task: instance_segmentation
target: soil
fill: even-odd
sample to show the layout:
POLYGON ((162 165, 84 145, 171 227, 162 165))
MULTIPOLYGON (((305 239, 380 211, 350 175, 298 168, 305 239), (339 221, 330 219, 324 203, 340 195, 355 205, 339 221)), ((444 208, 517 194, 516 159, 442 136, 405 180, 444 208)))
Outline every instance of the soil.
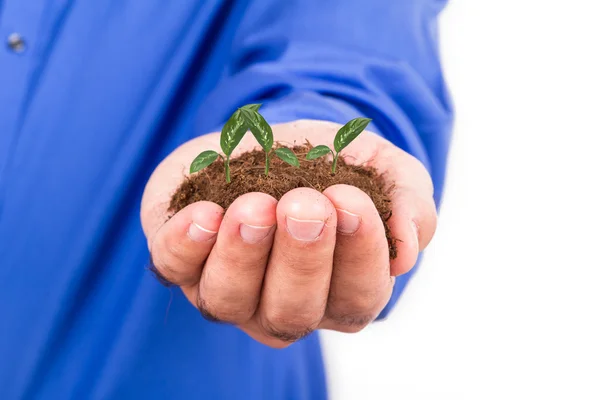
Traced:
POLYGON ((174 214, 188 205, 198 201, 210 201, 218 204, 226 210, 238 196, 251 192, 261 192, 269 194, 278 200, 288 191, 301 187, 309 187, 322 192, 330 186, 337 184, 346 184, 355 186, 370 196, 383 222, 388 242, 391 260, 397 257, 396 239, 392 237, 388 222, 392 212, 390 194, 393 189, 373 167, 347 164, 340 155, 335 175, 331 173, 331 162, 325 157, 309 161, 304 159, 312 146, 308 143, 303 146, 296 146, 291 148, 300 161, 300 168, 292 166, 272 156, 268 178, 264 174, 265 155, 261 149, 247 152, 230 161, 231 183, 227 184, 225 179, 223 162, 220 158, 208 167, 186 178, 172 196, 169 211, 174 214))

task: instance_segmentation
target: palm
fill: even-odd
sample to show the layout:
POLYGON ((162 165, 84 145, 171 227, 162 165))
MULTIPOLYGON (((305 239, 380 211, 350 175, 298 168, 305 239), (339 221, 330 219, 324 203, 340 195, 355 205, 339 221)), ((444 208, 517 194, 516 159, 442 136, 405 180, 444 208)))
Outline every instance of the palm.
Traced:
MULTIPOLYGON (((436 218, 431 181, 427 172, 420 162, 389 142, 370 132, 365 132, 343 150, 342 155, 348 163, 374 166, 395 189, 392 196, 393 211, 389 223, 393 236, 401 240, 398 244, 398 258, 389 261, 386 241, 374 206, 367 196, 355 188, 339 185, 332 187, 322 194, 290 191, 278 204, 266 195, 249 194, 237 204, 232 205, 223 219, 217 217, 211 222, 219 234, 202 250, 192 247, 184 248, 189 239, 181 235, 191 219, 219 213, 217 205, 196 203, 179 212, 167 223, 167 211, 171 196, 188 172, 191 161, 203 150, 220 148, 219 133, 208 134, 185 143, 168 156, 157 168, 147 184, 142 203, 142 223, 153 257, 159 257, 162 268, 157 269, 170 280, 180 285, 190 301, 203 311, 205 307, 211 308, 211 315, 235 324, 259 341, 278 347, 293 335, 274 337, 262 328, 274 313, 281 326, 278 300, 262 283, 270 279, 277 288, 273 293, 292 292, 297 289, 294 282, 280 281, 279 274, 274 272, 291 259, 300 257, 290 266, 310 264, 305 255, 293 255, 293 244, 282 245, 289 238, 279 237, 285 233, 277 229, 264 249, 256 249, 257 254, 263 251, 262 261, 250 265, 246 269, 262 263, 268 264, 259 268, 255 279, 261 283, 252 288, 242 282, 231 293, 249 293, 244 297, 255 299, 248 304, 231 306, 237 299, 219 306, 220 299, 229 297, 211 284, 204 271, 214 259, 215 271, 221 271, 224 280, 236 278, 221 267, 225 261, 219 259, 219 242, 235 240, 230 238, 239 234, 239 227, 227 232, 226 221, 245 215, 255 219, 254 225, 274 224, 281 229, 280 208, 301 204, 308 210, 324 198, 330 210, 342 209, 356 209, 363 215, 362 230, 370 230, 370 234, 361 239, 359 235, 336 237, 334 224, 329 240, 324 232, 319 241, 331 240, 329 244, 323 244, 323 253, 328 262, 315 261, 327 282, 331 280, 330 294, 336 292, 334 283, 343 284, 353 297, 343 305, 328 305, 327 309, 340 309, 340 315, 368 314, 369 318, 355 319, 360 327, 383 308, 391 292, 389 277, 406 272, 415 264, 418 252, 428 244, 434 232, 436 218), (369 311, 354 311, 357 296, 350 288, 358 284, 355 291, 378 292, 378 301, 369 304, 369 311), (374 271, 362 269, 336 278, 336 264, 343 265, 343 259, 359 260, 374 271), (189 253, 193 261, 184 261, 181 268, 188 270, 189 278, 177 277, 177 265, 189 253), (370 245, 373 250, 370 258, 354 253, 357 248, 368 249, 370 245), (220 294, 212 299, 200 299, 200 287, 204 296, 214 292, 220 294), (257 308, 259 304, 275 304, 265 311, 257 308), (362 282, 377 286, 365 289, 362 282), (243 318, 239 316, 240 310, 246 310, 243 318), (380 276, 374 284, 375 276, 380 276)), ((289 146, 302 143, 323 144, 332 147, 339 124, 317 121, 298 121, 273 126, 274 140, 289 146)), ((319 327, 346 331, 356 331, 344 325, 343 321, 327 318, 324 308, 318 323, 307 324, 306 332, 319 327)), ((233 153, 232 159, 238 154, 260 147, 251 135, 247 134, 233 153)), ((304 315, 304 311, 293 308, 305 289, 286 302, 290 315, 304 315)), ((245 258, 239 260, 238 264, 247 263, 248 255, 254 248, 241 244, 245 258)), ((295 332, 302 331, 303 323, 292 318, 295 332)), ((303 244, 299 248, 306 252, 307 246, 315 246, 315 255, 320 251, 317 244, 303 244)), ((310 308, 308 300, 304 300, 306 307, 310 308)), ((335 222, 335 215, 328 220, 335 222)), ((325 233, 330 226, 325 224, 325 233)))

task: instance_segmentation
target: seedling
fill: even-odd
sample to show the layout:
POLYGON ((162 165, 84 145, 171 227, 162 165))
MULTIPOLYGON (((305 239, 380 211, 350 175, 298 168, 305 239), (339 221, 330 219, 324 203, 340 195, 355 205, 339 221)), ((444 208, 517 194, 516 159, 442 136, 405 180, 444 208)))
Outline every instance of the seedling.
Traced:
POLYGON ((212 150, 208 150, 201 153, 194 159, 190 167, 190 173, 195 173, 209 166, 220 157, 224 160, 226 182, 231 183, 230 174, 229 162, 232 152, 239 143, 248 129, 241 116, 242 110, 251 110, 256 113, 262 104, 248 104, 237 110, 232 115, 222 128, 220 139, 220 145, 225 157, 212 150))
POLYGON ((331 153, 333 157, 332 169, 332 173, 335 174, 338 160, 340 152, 352 142, 367 126, 372 120, 368 118, 357 118, 350 121, 341 128, 338 131, 334 139, 334 151, 325 145, 318 145, 309 151, 306 157, 307 160, 313 160, 327 155, 331 153))
MULTIPOLYGON (((274 142, 273 133, 271 128, 262 115, 256 110, 244 107, 240 109, 242 118, 244 122, 265 152, 265 176, 268 176, 272 149, 274 142)), ((283 161, 295 167, 299 167, 299 162, 296 156, 290 149, 282 147, 275 149, 274 154, 283 161)))
MULTIPOLYGON (((274 141, 272 129, 259 111, 261 104, 250 104, 237 109, 222 128, 220 139, 220 146, 224 156, 212 150, 208 150, 201 153, 194 159, 190 167, 190 173, 195 173, 207 167, 216 161, 219 157, 223 159, 224 163, 226 183, 231 182, 229 161, 234 149, 240 143, 248 128, 265 152, 265 176, 268 176, 271 158, 273 154, 285 162, 295 167, 299 167, 299 161, 293 152, 287 147, 273 149, 274 141)), ((367 126, 372 120, 368 118, 357 118, 350 121, 339 129, 334 139, 334 150, 324 145, 316 146, 307 153, 306 160, 313 160, 327 155, 331 153, 333 157, 331 171, 335 175, 338 159, 341 151, 351 143, 367 126)))

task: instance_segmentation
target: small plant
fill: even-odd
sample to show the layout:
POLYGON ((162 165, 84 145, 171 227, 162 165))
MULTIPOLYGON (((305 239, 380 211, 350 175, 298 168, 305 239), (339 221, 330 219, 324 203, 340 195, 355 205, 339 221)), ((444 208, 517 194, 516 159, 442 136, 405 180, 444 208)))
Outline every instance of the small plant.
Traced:
POLYGON ((222 128, 220 139, 220 145, 225 157, 212 150, 208 150, 201 153, 194 159, 190 167, 190 173, 195 173, 209 166, 220 157, 224 160, 226 182, 231 183, 229 163, 231 154, 246 133, 248 129, 241 116, 242 110, 251 110, 256 113, 262 104, 250 104, 244 106, 237 110, 232 115, 222 128))
MULTIPOLYGON (((216 161, 220 156, 224 162, 226 183, 231 183, 230 170, 230 156, 249 129, 265 152, 265 176, 268 176, 271 159, 273 154, 283 161, 295 167, 299 167, 299 162, 293 151, 286 147, 273 148, 274 140, 272 129, 263 116, 258 111, 262 104, 248 104, 236 110, 222 128, 220 139, 220 146, 224 156, 212 150, 203 151, 193 161, 190 167, 190 173, 195 173, 207 167, 216 161)), ((339 129, 334 139, 334 150, 324 145, 316 146, 307 153, 306 160, 313 160, 327 155, 331 153, 333 157, 331 171, 335 175, 338 159, 341 151, 351 143, 367 126, 372 120, 368 118, 355 118, 339 129)))
POLYGON ((346 123, 343 127, 339 129, 334 139, 334 150, 331 150, 327 145, 319 145, 311 149, 308 153, 306 157, 307 160, 313 160, 327 155, 331 153, 333 157, 332 169, 332 173, 335 174, 338 160, 340 152, 352 142, 367 126, 372 120, 368 118, 357 118, 346 123))
MULTIPOLYGON (((256 110, 244 107, 241 110, 241 117, 265 152, 265 176, 268 176, 272 149, 274 142, 273 133, 271 128, 262 115, 256 110)), ((296 156, 289 148, 282 147, 274 150, 274 154, 283 161, 295 167, 299 167, 299 162, 296 156)))

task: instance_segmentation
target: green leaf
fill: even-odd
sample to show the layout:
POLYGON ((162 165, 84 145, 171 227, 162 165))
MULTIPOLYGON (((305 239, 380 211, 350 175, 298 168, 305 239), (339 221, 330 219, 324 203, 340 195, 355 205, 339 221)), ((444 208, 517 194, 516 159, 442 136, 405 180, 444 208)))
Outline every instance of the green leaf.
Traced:
POLYGON ((220 155, 216 152, 211 150, 207 150, 199 154, 193 161, 190 167, 190 173, 194 173, 199 171, 205 168, 214 162, 220 155))
MULTIPOLYGON (((241 112, 238 108, 232 115, 222 128, 220 140, 221 149, 226 156, 230 156, 235 148, 240 142, 248 129, 241 116, 241 112)), ((261 104, 249 104, 242 107, 250 110, 257 111, 261 108, 261 104)))
POLYGON ((258 111, 262 105, 263 104, 248 104, 240 108, 244 108, 252 110, 258 112, 258 111))
POLYGON ((318 145, 310 150, 307 155, 306 158, 308 160, 313 160, 327 155, 332 152, 330 148, 324 145, 318 145))
POLYGON ((338 131, 334 140, 334 147, 336 152, 340 152, 344 148, 350 144, 366 127, 372 120, 368 118, 357 118, 350 121, 345 125, 338 131))
POLYGON ((230 155, 246 133, 247 129, 241 116, 240 110, 236 110, 222 128, 220 139, 220 145, 223 152, 226 156, 230 155))
POLYGON ((299 167, 299 162, 296 156, 289 148, 283 147, 281 148, 277 148, 275 151, 275 155, 283 161, 293 166, 298 167, 299 167))
POLYGON ((246 108, 240 108, 242 118, 250 130, 265 152, 270 152, 274 142, 272 129, 263 117, 256 111, 246 108))

